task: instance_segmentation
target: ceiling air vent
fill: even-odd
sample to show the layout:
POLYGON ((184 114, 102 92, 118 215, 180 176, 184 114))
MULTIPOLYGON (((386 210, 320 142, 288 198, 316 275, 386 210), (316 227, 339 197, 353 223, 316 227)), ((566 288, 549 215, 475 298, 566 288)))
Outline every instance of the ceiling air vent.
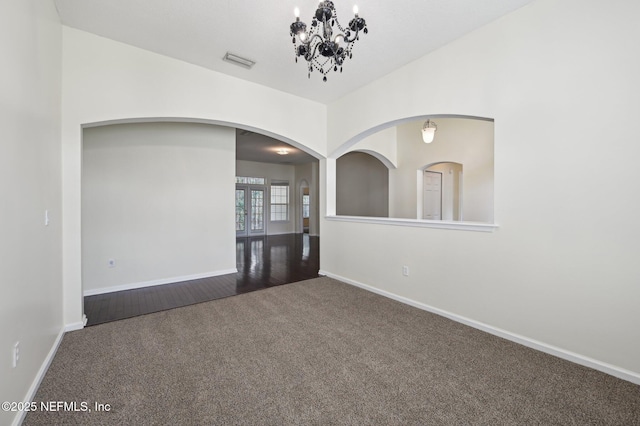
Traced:
POLYGON ((255 65, 255 61, 250 60, 231 53, 229 52, 228 51, 222 59, 230 63, 243 67, 243 68, 250 69, 255 65))

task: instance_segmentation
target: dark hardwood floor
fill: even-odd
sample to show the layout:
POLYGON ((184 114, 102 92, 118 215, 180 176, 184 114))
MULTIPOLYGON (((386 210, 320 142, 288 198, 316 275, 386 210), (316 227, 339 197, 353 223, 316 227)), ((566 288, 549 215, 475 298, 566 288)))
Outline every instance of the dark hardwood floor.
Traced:
POLYGON ((285 235, 238 238, 236 244, 237 273, 138 289, 115 292, 84 297, 84 307, 89 326, 212 300, 280 285, 318 277, 319 263, 319 238, 303 234, 287 234, 285 235))

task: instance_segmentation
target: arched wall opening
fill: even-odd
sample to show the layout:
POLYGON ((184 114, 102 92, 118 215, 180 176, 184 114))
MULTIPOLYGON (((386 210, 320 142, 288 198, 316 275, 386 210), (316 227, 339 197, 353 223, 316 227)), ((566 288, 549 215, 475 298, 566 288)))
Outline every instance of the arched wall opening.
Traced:
MULTIPOLYGON (((226 274, 236 272, 235 244, 236 242, 234 208, 225 209, 220 207, 234 199, 236 168, 236 128, 251 128, 212 120, 147 118, 141 119, 113 120, 83 125, 81 150, 82 162, 81 191, 81 297, 91 295, 226 274)), ((317 161, 314 166, 295 168, 295 177, 291 176, 292 189, 297 187, 314 197, 313 206, 318 205, 317 161), (314 182, 312 170, 316 170, 314 182)), ((302 214, 301 200, 291 199, 291 222, 302 229, 302 221, 296 214, 302 214)), ((298 143, 289 143, 318 159, 318 153, 298 143)), ((312 219, 317 222, 317 210, 313 210, 312 219)), ((273 133, 261 132, 273 137, 273 133)))
POLYGON ((327 213, 329 217, 340 216, 335 203, 339 189, 332 190, 333 182, 338 185, 338 180, 332 178, 333 169, 338 169, 330 162, 341 152, 357 151, 376 152, 397 167, 389 168, 389 208, 388 219, 406 219, 429 222, 424 216, 424 176, 425 166, 444 162, 464 165, 464 171, 457 186, 462 188, 455 207, 451 203, 446 215, 441 215, 438 221, 485 223, 493 225, 494 185, 494 121, 488 118, 446 114, 440 114, 399 119, 374 127, 375 132, 368 130, 348 141, 330 155, 327 161, 327 213), (421 129, 426 118, 436 122, 438 126, 433 143, 423 143, 421 129))
POLYGON ((295 147, 320 160, 325 157, 315 150, 299 142, 284 135, 275 133, 268 130, 259 128, 239 122, 200 118, 180 117, 138 117, 136 118, 129 118, 108 120, 86 123, 81 125, 81 129, 103 126, 122 124, 151 123, 190 123, 205 124, 244 130, 264 135, 279 140, 295 147))
POLYGON ((62 101, 61 110, 62 174, 63 199, 62 203, 63 239, 62 255, 64 291, 64 322, 69 330, 82 328, 81 182, 82 144, 82 128, 113 122, 140 121, 192 121, 245 129, 273 137, 305 150, 320 159, 326 157, 327 134, 327 109, 325 105, 226 75, 201 67, 71 28, 62 26, 65 51, 62 60, 62 101))

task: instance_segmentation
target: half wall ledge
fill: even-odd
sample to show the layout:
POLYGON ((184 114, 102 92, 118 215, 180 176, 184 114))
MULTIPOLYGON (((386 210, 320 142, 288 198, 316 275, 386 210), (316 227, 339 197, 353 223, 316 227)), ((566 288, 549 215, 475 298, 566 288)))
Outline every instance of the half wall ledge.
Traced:
POLYGON ((331 215, 324 218, 329 221, 366 223, 397 226, 429 228, 482 232, 494 232, 499 226, 495 224, 476 222, 471 222, 437 221, 413 219, 388 218, 380 217, 351 216, 341 216, 331 215))

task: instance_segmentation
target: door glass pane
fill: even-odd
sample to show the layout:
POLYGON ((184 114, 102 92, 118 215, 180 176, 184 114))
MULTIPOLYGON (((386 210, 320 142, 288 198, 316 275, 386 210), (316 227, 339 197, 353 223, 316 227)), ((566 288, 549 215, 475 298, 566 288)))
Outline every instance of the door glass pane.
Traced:
POLYGON ((245 201, 245 191, 242 189, 236 189, 235 196, 235 215, 236 231, 245 231, 245 220, 246 216, 245 201))
POLYGON ((257 190, 251 189, 251 231, 258 231, 264 229, 264 190, 257 190))

